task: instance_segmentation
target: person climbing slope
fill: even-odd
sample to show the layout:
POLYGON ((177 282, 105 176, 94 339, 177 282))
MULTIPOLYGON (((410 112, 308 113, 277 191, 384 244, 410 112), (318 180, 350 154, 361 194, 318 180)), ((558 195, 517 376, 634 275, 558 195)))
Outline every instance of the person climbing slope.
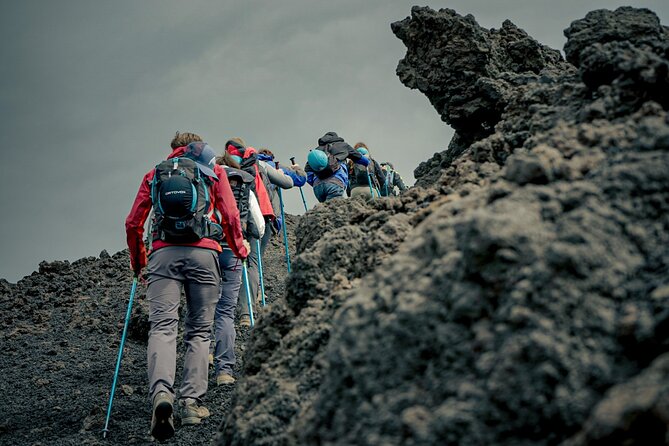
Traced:
POLYGON ((394 166, 389 162, 382 162, 380 167, 384 170, 385 176, 385 181, 381 188, 381 196, 397 196, 402 192, 408 189, 400 175, 394 168, 394 166))
MULTIPOLYGON (((297 164, 291 165, 279 165, 278 169, 274 160, 274 154, 268 149, 264 148, 259 150, 258 157, 259 163, 269 180, 269 185, 268 190, 275 215, 280 216, 281 212, 280 207, 280 200, 277 192, 277 188, 286 189, 303 186, 306 182, 306 174, 302 168, 297 164)), ((271 225, 271 231, 267 231, 261 241, 261 255, 264 254, 267 245, 273 236, 281 230, 281 225, 284 224, 277 216, 276 224, 271 225)))
POLYGON ((343 197, 348 185, 348 171, 345 160, 350 159, 353 163, 365 166, 369 165, 369 160, 355 150, 334 132, 328 132, 318 140, 318 147, 309 152, 304 170, 307 174, 307 181, 312 187, 317 200, 321 203, 334 198, 343 197))
MULTIPOLYGON (((254 191, 257 197, 263 217, 265 218, 266 225, 274 225, 276 218, 268 190, 271 188, 269 177, 263 166, 259 164, 257 151, 252 147, 246 146, 244 140, 240 138, 232 138, 226 142, 226 152, 238 160, 240 164, 240 169, 254 176, 254 191)), ((250 237, 249 242, 251 246, 251 251, 248 259, 248 271, 249 285, 251 296, 257 296, 259 288, 259 277, 258 254, 256 238, 250 237)), ((251 325, 250 312, 246 296, 241 294, 246 292, 243 288, 240 292, 239 302, 240 310, 239 325, 247 327, 251 325)), ((255 297, 252 297, 252 304, 256 301, 255 297)))
MULTIPOLYGON (((221 244, 222 251, 219 255, 219 263, 221 271, 221 281, 220 294, 215 310, 213 335, 214 341, 210 347, 210 362, 214 365, 217 386, 234 384, 233 368, 236 361, 234 349, 235 345, 236 333, 234 326, 235 311, 242 282, 242 269, 241 260, 234 253, 228 244, 224 240, 221 244)), ((216 159, 217 164, 223 166, 226 173, 239 210, 242 227, 245 238, 260 238, 265 230, 265 223, 253 191, 254 177, 246 172, 239 169, 239 165, 228 152, 216 159)))
POLYGON ((214 164, 215 152, 197 134, 177 132, 171 143, 172 152, 167 158, 144 176, 132 207, 125 223, 132 270, 138 277, 145 266, 148 286, 146 297, 149 307, 150 329, 147 350, 149 393, 152 405, 151 435, 161 441, 174 436, 173 407, 175 395, 174 380, 176 369, 176 347, 181 291, 185 290, 186 304, 184 332, 185 351, 183 373, 178 404, 182 425, 198 424, 209 415, 208 409, 201 404, 207 388, 209 334, 219 293, 220 278, 218 254, 221 250, 220 242, 225 241, 237 257, 243 259, 249 255, 249 247, 243 238, 239 214, 226 174, 221 167, 214 164), (155 215, 155 223, 152 229, 152 248, 148 260, 143 239, 144 224, 153 206, 155 215))
POLYGON ((360 154, 369 160, 369 166, 363 166, 359 164, 350 163, 350 168, 351 176, 349 186, 348 195, 352 197, 360 196, 377 197, 380 193, 379 191, 385 181, 385 176, 381 167, 377 161, 373 159, 365 143, 359 141, 354 147, 360 154), (370 189, 370 180, 372 184, 370 189))

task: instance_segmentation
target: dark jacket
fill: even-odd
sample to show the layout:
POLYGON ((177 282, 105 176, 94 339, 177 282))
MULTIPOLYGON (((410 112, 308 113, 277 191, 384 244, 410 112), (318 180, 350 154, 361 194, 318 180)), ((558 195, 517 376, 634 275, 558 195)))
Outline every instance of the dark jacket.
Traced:
POLYGON ((324 148, 328 148, 330 153, 340 162, 350 158, 354 163, 359 163, 364 165, 367 163, 361 162, 362 155, 354 149, 334 132, 328 132, 318 140, 319 147, 324 148))
POLYGON ((400 193, 408 189, 408 188, 403 181, 399 173, 391 167, 385 172, 386 178, 385 184, 382 184, 381 193, 382 196, 395 196, 399 194, 395 191, 395 187, 398 188, 400 193))
MULTIPOLYGON (((365 166, 369 165, 369 160, 363 156, 353 148, 334 132, 328 132, 317 141, 319 145, 318 149, 331 154, 339 161, 340 167, 332 176, 341 182, 344 187, 348 187, 348 171, 345 167, 341 167, 347 158, 355 163, 365 166)), ((315 172, 307 162, 304 169, 307 174, 307 182, 313 186, 317 184, 321 181, 327 181, 327 179, 317 178, 315 172)))
POLYGON ((254 223, 250 215, 249 204, 249 195, 255 188, 254 176, 242 170, 225 166, 225 170, 240 213, 240 217, 243 231, 247 239, 249 235, 254 238, 260 238, 259 228, 254 223))
MULTIPOLYGON (((367 174, 369 167, 363 167, 359 165, 352 165, 351 168, 352 171, 350 181, 350 189, 357 187, 369 187, 369 182, 367 174)), ((383 188, 385 181, 385 175, 383 170, 377 161, 373 159, 369 159, 373 165, 373 175, 370 170, 370 178, 372 181, 372 186, 378 189, 382 195, 384 193, 380 190, 383 188)))

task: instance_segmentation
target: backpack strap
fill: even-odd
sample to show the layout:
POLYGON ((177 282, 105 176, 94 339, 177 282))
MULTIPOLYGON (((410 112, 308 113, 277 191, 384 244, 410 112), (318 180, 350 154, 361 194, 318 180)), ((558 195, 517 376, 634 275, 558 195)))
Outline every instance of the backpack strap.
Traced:
MULTIPOLYGON (((194 179, 191 185, 193 194, 192 197, 191 208, 191 212, 196 212, 198 203, 199 195, 197 189, 197 187, 201 181, 200 169, 196 166, 194 174, 194 179)), ((208 201, 208 196, 206 184, 205 185, 205 200, 208 201)), ((175 163, 175 166, 178 166, 178 163, 175 163)))
POLYGON ((160 206, 160 202, 156 203, 157 179, 158 175, 154 168, 154 174, 150 184, 151 190, 151 198, 152 204, 160 206))

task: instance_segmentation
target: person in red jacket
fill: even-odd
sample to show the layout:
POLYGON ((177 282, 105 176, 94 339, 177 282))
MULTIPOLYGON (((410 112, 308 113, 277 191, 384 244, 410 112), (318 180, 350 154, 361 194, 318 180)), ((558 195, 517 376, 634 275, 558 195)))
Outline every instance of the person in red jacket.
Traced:
MULTIPOLYGON (((137 277, 145 266, 148 286, 146 296, 149 307, 150 328, 147 351, 149 387, 153 410, 151 432, 156 439, 162 441, 174 435, 173 410, 175 392, 174 383, 176 368, 176 343, 181 290, 185 289, 186 305, 184 339, 186 346, 179 404, 182 425, 197 424, 210 413, 201 401, 207 390, 208 372, 209 333, 219 295, 220 277, 218 254, 221 250, 220 240, 206 236, 189 243, 171 243, 154 234, 148 261, 143 238, 145 222, 153 206, 151 185, 157 169, 152 169, 143 179, 131 210, 125 222, 132 269, 137 277)), ((238 258, 245 259, 250 251, 248 244, 243 238, 239 212, 224 169, 215 164, 215 152, 195 133, 177 133, 171 142, 172 152, 167 159, 189 158, 196 162, 211 184, 208 189, 210 209, 207 213, 207 224, 220 225, 227 244, 238 258)))

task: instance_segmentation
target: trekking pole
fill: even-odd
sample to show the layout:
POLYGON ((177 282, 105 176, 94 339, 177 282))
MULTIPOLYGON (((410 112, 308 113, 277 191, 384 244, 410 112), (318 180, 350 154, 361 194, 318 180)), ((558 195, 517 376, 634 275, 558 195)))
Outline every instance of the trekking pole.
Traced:
POLYGON ((376 174, 376 170, 374 169, 373 173, 369 175, 373 178, 372 179, 374 185, 374 189, 376 193, 378 198, 381 198, 380 190, 381 190, 380 182, 379 182, 377 177, 376 174))
POLYGON ((369 170, 366 170, 370 192, 372 199, 376 198, 375 197, 374 194, 374 190, 372 184, 371 176, 370 175, 369 170))
POLYGON ((110 395, 106 417, 103 433, 103 438, 106 438, 106 436, 109 431, 108 426, 110 418, 114 395, 117 383, 117 380, 120 368, 123 350, 128 328, 134 296, 136 291, 138 279, 138 275, 134 275, 133 281, 128 305, 126 313, 125 321, 118 353, 115 371, 110 395))
POLYGON ((392 186, 394 182, 394 173, 392 170, 388 170, 386 178, 384 182, 385 192, 386 196, 390 196, 390 191, 395 187, 393 186, 392 186), (389 191, 388 185, 390 184, 391 185, 391 189, 389 191))
POLYGON ((242 263, 243 277, 247 299, 248 306, 249 310, 250 324, 251 327, 254 327, 255 322, 254 321, 253 308, 252 304, 252 300, 249 283, 248 272, 247 262, 245 259, 242 263))
MULTIPOLYGON (((284 203, 282 195, 282 190, 278 186, 277 189, 280 201, 281 215, 283 230, 283 234, 285 250, 285 254, 288 274, 291 272, 291 268, 289 251, 287 233, 287 226, 285 218, 284 207, 284 203)), ((278 169, 280 163, 276 162, 276 168, 278 169)))
POLYGON ((261 251, 260 240, 256 240, 256 245, 258 257, 259 276, 261 291, 261 304, 263 307, 266 305, 265 298, 265 293, 263 273, 262 258, 261 251))
MULTIPOLYGON (((308 211, 308 208, 303 191, 301 185, 299 188, 303 204, 306 212, 308 211)), ((290 160, 293 166, 294 164, 295 166, 295 157, 291 157, 290 160)))

